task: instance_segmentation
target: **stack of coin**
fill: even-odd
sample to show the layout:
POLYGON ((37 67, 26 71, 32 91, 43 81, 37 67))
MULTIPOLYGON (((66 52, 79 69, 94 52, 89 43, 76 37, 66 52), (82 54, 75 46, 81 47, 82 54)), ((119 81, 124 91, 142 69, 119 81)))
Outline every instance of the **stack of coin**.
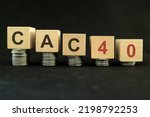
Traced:
POLYGON ((68 56, 68 65, 71 66, 82 66, 82 62, 80 57, 78 56, 68 56))
POLYGON ((12 65, 17 66, 26 66, 28 63, 26 50, 21 50, 13 49, 12 52, 12 65))
POLYGON ((109 60, 106 59, 106 60, 97 59, 96 62, 96 66, 109 66, 109 60))
POLYGON ((47 53, 49 52, 41 54, 43 55, 42 64, 44 66, 55 66, 55 61, 56 57, 55 57, 54 53, 47 53))
POLYGON ((135 62, 122 62, 122 65, 125 66, 133 66, 137 63, 135 62))

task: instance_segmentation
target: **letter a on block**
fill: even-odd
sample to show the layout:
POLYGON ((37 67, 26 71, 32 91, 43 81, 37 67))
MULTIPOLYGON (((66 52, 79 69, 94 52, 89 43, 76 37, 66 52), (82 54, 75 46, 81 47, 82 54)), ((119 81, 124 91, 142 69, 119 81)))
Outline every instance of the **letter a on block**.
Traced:
POLYGON ((30 49, 34 47, 35 47, 35 28, 29 27, 7 27, 7 48, 10 49, 30 49))
POLYGON ((117 52, 118 60, 122 62, 142 62, 143 60, 143 40, 141 39, 116 39, 117 52))
POLYGON ((63 34, 63 55, 66 56, 85 56, 86 54, 86 34, 69 34, 65 33, 67 34, 63 34))
POLYGON ((60 31, 58 30, 37 30, 36 33, 36 52, 58 52, 59 50, 60 35, 60 31))
POLYGON ((91 58, 94 59, 113 59, 114 57, 114 36, 92 36, 90 37, 91 47, 91 58))

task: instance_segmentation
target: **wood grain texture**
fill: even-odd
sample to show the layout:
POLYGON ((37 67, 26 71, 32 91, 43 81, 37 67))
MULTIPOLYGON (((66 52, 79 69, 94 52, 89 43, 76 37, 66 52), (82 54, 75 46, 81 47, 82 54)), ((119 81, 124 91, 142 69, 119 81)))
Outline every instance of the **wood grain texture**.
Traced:
POLYGON ((60 40, 60 36, 61 32, 58 30, 36 30, 36 52, 58 52, 59 50, 60 40), (45 47, 41 47, 42 44, 44 40, 45 36, 45 35, 49 35, 48 36, 53 46, 52 47, 49 45, 47 44, 43 46, 45 47))
POLYGON ((91 51, 91 58, 94 59, 113 59, 114 57, 114 36, 92 36, 90 37, 91 51), (105 52, 107 53, 104 53, 100 51, 99 50, 99 49, 103 43, 105 41, 107 51, 105 52))
POLYGON ((124 62, 134 62, 132 61, 137 62, 142 62, 143 60, 143 40, 141 39, 116 39, 117 53, 117 57, 119 61, 124 62), (130 57, 129 55, 131 55, 129 54, 134 55, 130 57), (128 47, 131 45, 132 45, 130 48, 128 47), (135 47, 135 51, 134 48, 132 46, 133 46, 135 47), (133 52, 134 51, 136 52, 133 52))
POLYGON ((7 48, 10 49, 31 49, 35 47, 35 28, 29 27, 7 27, 7 48), (20 42, 21 40, 24 41, 20 44, 15 44, 12 39, 13 36, 15 32, 20 32, 24 35, 16 34, 15 37, 16 42, 20 42))
POLYGON ((63 41, 62 39, 63 43, 63 55, 66 56, 85 56, 86 54, 86 34, 72 34, 66 33, 64 34, 63 35, 63 41), (78 41, 79 42, 73 41, 72 40, 71 47, 71 48, 76 49, 74 48, 79 48, 79 50, 77 51, 72 51, 70 50, 68 45, 70 40, 72 39, 77 39, 78 41))

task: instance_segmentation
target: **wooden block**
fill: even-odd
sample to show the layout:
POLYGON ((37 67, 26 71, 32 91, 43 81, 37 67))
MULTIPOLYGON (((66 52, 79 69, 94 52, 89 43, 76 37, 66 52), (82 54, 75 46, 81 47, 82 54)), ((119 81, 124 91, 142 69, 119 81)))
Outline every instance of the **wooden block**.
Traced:
POLYGON ((113 59, 114 57, 114 36, 92 36, 90 37, 91 49, 91 58, 94 59, 113 59))
POLYGON ((29 27, 7 27, 7 48, 10 49, 30 49, 34 47, 35 47, 35 28, 29 27))
POLYGON ((142 62, 143 60, 143 40, 141 39, 118 39, 116 40, 117 52, 117 56, 119 61, 124 62, 142 62))
POLYGON ((86 54, 86 34, 69 34, 65 33, 67 34, 63 34, 63 55, 66 56, 85 56, 86 54))
POLYGON ((59 51, 60 37, 60 31, 58 30, 37 30, 36 33, 36 52, 57 52, 59 51))

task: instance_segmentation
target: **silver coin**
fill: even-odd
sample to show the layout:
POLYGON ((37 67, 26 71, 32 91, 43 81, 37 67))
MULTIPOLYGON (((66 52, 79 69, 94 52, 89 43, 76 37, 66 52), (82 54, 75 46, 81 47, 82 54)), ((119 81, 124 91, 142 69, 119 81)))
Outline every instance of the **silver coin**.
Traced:
POLYGON ((96 66, 109 66, 109 60, 108 59, 104 60, 99 59, 95 60, 96 64, 96 66))
POLYGON ((17 66, 25 66, 29 63, 27 63, 28 59, 27 61, 27 55, 26 50, 21 50, 13 49, 11 53, 12 53, 12 65, 17 66))
POLYGON ((55 57, 54 53, 42 53, 43 56, 42 63, 43 66, 55 66, 55 61, 56 57, 55 57))
POLYGON ((68 56, 68 65, 71 66, 82 66, 82 62, 80 57, 79 56, 75 56, 71 57, 73 56, 68 56))
POLYGON ((135 66, 136 62, 122 62, 122 65, 125 66, 135 66))

